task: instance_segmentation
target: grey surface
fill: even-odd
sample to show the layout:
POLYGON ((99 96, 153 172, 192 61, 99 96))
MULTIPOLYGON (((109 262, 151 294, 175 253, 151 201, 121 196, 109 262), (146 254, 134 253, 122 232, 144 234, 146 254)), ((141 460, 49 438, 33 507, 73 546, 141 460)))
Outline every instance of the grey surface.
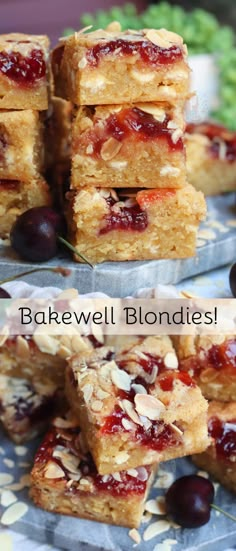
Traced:
MULTIPOLYGON (((134 262, 105 263, 97 265, 93 270, 86 265, 72 262, 70 257, 60 256, 43 265, 56 266, 60 265, 68 267, 73 271, 68 278, 64 279, 57 275, 52 275, 47 272, 27 277, 27 282, 37 285, 53 285, 61 287, 77 287, 81 293, 97 291, 107 293, 111 296, 123 297, 132 294, 142 287, 154 287, 158 284, 176 284, 182 280, 230 263, 236 260, 236 228, 228 228, 228 232, 224 233, 218 229, 214 228, 216 238, 210 240, 202 247, 197 249, 197 257, 181 260, 166 260, 134 262)), ((221 222, 227 229, 227 221, 235 218, 235 193, 208 198, 208 220, 202 224, 201 228, 211 229, 211 220, 221 222)), ((9 247, 0 246, 0 275, 1 279, 31 268, 31 264, 20 261, 9 247)), ((89 250, 86 255, 89 257, 89 250)))
MULTIPOLYGON (((29 508, 25 516, 10 527, 14 530, 29 536, 43 543, 50 543, 66 550, 81 551, 132 551, 134 543, 128 535, 128 529, 116 527, 49 513, 35 507, 28 498, 28 489, 16 493, 19 499, 27 503, 29 508)), ((193 530, 181 529, 172 529, 147 542, 142 541, 138 549, 145 551, 153 551, 155 545, 168 538, 176 539, 178 543, 173 546, 173 551, 221 551, 236 544, 236 523, 221 515, 217 516, 215 511, 212 511, 210 522, 201 528, 193 530)), ((31 461, 38 442, 27 444, 27 455, 19 457, 15 453, 13 444, 0 432, 1 445, 5 451, 5 456, 0 455, 0 471, 9 473, 14 475, 16 482, 27 470, 16 466, 12 469, 8 469, 3 462, 4 457, 11 458, 16 462, 31 461)), ((162 469, 173 473, 175 478, 196 471, 188 458, 169 462, 162 465, 162 469)), ((236 514, 235 497, 219 486, 216 495, 215 502, 229 512, 236 514)), ((150 497, 154 497, 163 493, 163 490, 153 489, 150 497)), ((139 532, 142 533, 148 525, 143 524, 139 532)), ((153 516, 152 521, 159 520, 164 517, 153 516)))

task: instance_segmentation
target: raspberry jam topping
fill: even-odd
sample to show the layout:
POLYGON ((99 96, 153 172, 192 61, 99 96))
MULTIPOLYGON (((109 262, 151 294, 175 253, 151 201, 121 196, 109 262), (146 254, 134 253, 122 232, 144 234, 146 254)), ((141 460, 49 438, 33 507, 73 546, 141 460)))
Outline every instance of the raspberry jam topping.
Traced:
POLYGON ((184 384, 189 387, 194 387, 196 386, 193 380, 188 374, 184 372, 180 373, 179 372, 173 375, 172 373, 163 374, 159 380, 159 382, 158 380, 160 386, 163 391, 173 391, 174 381, 177 379, 181 381, 184 384))
POLYGON ((19 186, 20 186, 20 182, 16 180, 10 180, 0 179, 0 190, 3 191, 16 191, 19 186))
POLYGON ((141 62, 152 66, 165 65, 169 65, 183 58, 183 51, 178 45, 174 45, 169 48, 163 48, 147 40, 133 41, 121 39, 113 40, 99 43, 89 49, 86 56, 88 61, 91 66, 97 66, 101 58, 114 54, 119 57, 124 56, 133 56, 137 55, 141 62))
POLYGON ((216 417, 212 417, 208 422, 208 431, 210 436, 214 438, 217 456, 221 459, 231 461, 236 461, 236 419, 225 422, 216 417))
MULTIPOLYGON (((155 140, 166 140, 171 151, 182 151, 184 146, 182 138, 179 138, 175 144, 172 140, 172 130, 167 127, 170 119, 167 115, 163 121, 159 121, 151 114, 143 111, 137 107, 125 108, 118 112, 110 114, 104 122, 101 128, 101 119, 95 117, 93 128, 85 133, 85 137, 88 142, 84 145, 93 144, 93 152, 90 154, 96 157, 100 157, 103 144, 111 137, 122 143, 126 138, 134 137, 140 141, 155 140)), ((83 141, 83 135, 80 142, 81 144, 83 141)))
POLYGON ((188 370, 192 370, 197 376, 204 368, 212 368, 219 371, 222 370, 227 370, 227 372, 233 375, 236 375, 236 340, 234 339, 227 340, 219 345, 214 345, 207 351, 201 350, 197 357, 191 357, 181 361, 181 368, 188 370))
POLYGON ((137 203, 135 203, 130 206, 125 206, 125 204, 116 211, 114 207, 118 201, 117 201, 111 197, 106 198, 106 201, 109 207, 109 214, 105 215, 104 219, 105 223, 104 227, 100 231, 100 236, 114 230, 136 231, 141 232, 147 228, 148 224, 148 220, 146 212, 143 211, 137 203))
MULTIPOLYGON (((78 474, 80 471, 82 477, 88 477, 89 481, 97 491, 108 492, 115 497, 118 496, 139 495, 145 493, 147 481, 149 477, 150 471, 149 467, 142 468, 142 473, 137 468, 137 477, 132 477, 125 471, 120 472, 121 481, 115 479, 112 475, 100 476, 97 472, 94 462, 90 453, 82 453, 79 442, 80 428, 58 429, 53 428, 49 431, 37 453, 35 459, 35 463, 46 463, 51 460, 58 464, 64 472, 64 477, 66 481, 71 480, 70 475, 75 473, 70 473, 63 463, 63 453, 61 457, 56 457, 52 454, 58 447, 66 453, 73 454, 73 457, 78 458, 78 474)), ((74 481, 67 491, 71 494, 82 491, 77 481, 74 481)))
POLYGON ((209 151, 211 155, 215 158, 225 160, 229 162, 234 162, 236 159, 236 132, 232 132, 220 125, 205 123, 200 124, 191 124, 187 125, 186 131, 191 134, 200 133, 206 136, 211 140, 211 144, 209 147, 209 151))
POLYGON ((4 74, 10 79, 14 81, 22 86, 26 86, 34 84, 37 81, 45 77, 46 71, 46 66, 43 51, 39 49, 33 49, 27 57, 18 52, 0 52, 0 73, 4 74))

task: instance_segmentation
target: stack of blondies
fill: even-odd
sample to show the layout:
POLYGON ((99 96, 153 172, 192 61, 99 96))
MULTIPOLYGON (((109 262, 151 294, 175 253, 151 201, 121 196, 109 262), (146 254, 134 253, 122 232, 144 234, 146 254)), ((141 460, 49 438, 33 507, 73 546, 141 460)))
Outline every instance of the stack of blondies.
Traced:
POLYGON ((184 107, 189 91, 189 71, 186 48, 180 36, 165 30, 121 31, 118 23, 112 23, 108 29, 91 32, 79 32, 61 42, 53 52, 52 61, 56 94, 70 101, 74 106, 74 116, 72 124, 72 164, 68 211, 70 239, 80 252, 86 254, 92 262, 172 258, 182 258, 194 255, 197 229, 205 214, 204 196, 188 184, 186 177, 186 163, 183 136, 185 128, 184 107))
POLYGON ((45 167, 44 150, 44 125, 43 120, 44 116, 41 112, 48 109, 49 82, 48 60, 49 56, 49 42, 46 36, 32 36, 21 34, 7 34, 0 36, 0 215, 0 238, 7 237, 13 223, 18 215, 31 207, 51 204, 50 195, 48 187, 42 175, 45 167))

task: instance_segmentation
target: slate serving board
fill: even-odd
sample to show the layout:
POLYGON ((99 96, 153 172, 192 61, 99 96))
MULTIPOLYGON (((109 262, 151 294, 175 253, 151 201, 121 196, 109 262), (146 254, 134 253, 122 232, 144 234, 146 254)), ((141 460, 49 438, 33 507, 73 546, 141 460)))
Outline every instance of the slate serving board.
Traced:
MULTIPOLYGON (((92 269, 86 265, 73 262, 70 257, 60 255, 44 265, 57 266, 66 266, 71 269, 71 275, 64 280, 58 275, 51 276, 48 272, 28 276, 26 281, 32 284, 45 286, 51 284, 62 287, 77 287, 81 293, 94 292, 101 292, 108 293, 112 297, 122 297, 133 294, 142 287, 155 287, 158 283, 165 284, 175 284, 185 279, 230 263, 236 260, 236 227, 232 225, 236 219, 235 200, 235 193, 213 197, 207 199, 208 207, 208 213, 207 220, 200 226, 210 237, 201 238, 201 247, 198 248, 196 257, 182 260, 164 260, 121 262, 105 263, 97 265, 92 269)), ((5 278, 27 269, 32 268, 32 264, 20 261, 9 246, 1 245, 0 250, 0 277, 5 278)), ((89 257, 89 250, 87 256, 89 257)))
MULTIPOLYGON (((28 487, 15 493, 20 501, 26 502, 28 509, 26 513, 21 519, 11 526, 13 530, 29 536, 43 543, 48 543, 72 551, 132 551, 134 543, 128 534, 128 529, 98 523, 50 513, 44 511, 34 506, 28 497, 28 487)), ((170 538, 178 542, 172 547, 173 551, 222 551, 227 547, 236 545, 236 523, 212 511, 210 522, 201 528, 193 530, 187 529, 171 529, 146 542, 142 541, 137 549, 143 551, 153 551, 156 544, 170 538)), ((38 444, 38 440, 32 442, 26 446, 26 453, 22 456, 16 454, 14 445, 0 432, 1 449, 6 453, 0 455, 0 472, 6 472, 13 475, 16 482, 21 476, 29 472, 30 467, 24 468, 18 465, 22 462, 32 462, 32 458, 38 444), (4 458, 12 459, 15 464, 14 468, 9 468, 3 463, 4 458)), ((173 474, 174 478, 197 471, 189 459, 181 459, 163 464, 162 469, 173 474)), ((227 511, 236 514, 235 497, 219 486, 216 493, 215 503, 227 511)), ((154 488, 150 494, 150 498, 162 495, 164 491, 154 488)), ((140 534, 142 534, 149 524, 141 524, 140 534)), ((157 516, 152 516, 152 522, 164 518, 157 516)), ((0 505, 1 514, 6 509, 0 505)))

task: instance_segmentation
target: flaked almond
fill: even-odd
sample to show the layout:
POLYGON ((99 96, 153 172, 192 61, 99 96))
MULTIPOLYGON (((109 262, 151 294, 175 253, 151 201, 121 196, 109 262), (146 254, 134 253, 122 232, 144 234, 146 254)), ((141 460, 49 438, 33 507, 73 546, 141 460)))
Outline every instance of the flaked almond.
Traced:
POLYGON ((0 473, 0 486, 4 486, 12 483, 14 479, 12 475, 7 473, 0 473))
POLYGON ((145 507, 145 511, 150 512, 151 514, 163 516, 166 514, 165 502, 165 498, 163 496, 160 496, 156 499, 152 499, 146 502, 145 507))
POLYGON ((16 354, 22 358, 26 358, 29 356, 30 352, 29 345, 26 339, 19 335, 16 340, 16 354))
POLYGON ((139 104, 136 104, 136 108, 137 107, 144 112, 150 114, 157 120, 160 122, 164 122, 166 115, 166 114, 165 110, 159 107, 152 103, 143 103, 139 104))
POLYGON ((130 421, 124 417, 123 419, 122 417, 121 423, 125 430, 131 431, 136 429, 136 428, 135 424, 131 421, 130 421))
POLYGON ((57 463, 51 461, 47 464, 46 469, 44 475, 46 479, 55 479, 62 478, 66 475, 65 474, 63 470, 57 463))
POLYGON ((141 394, 136 394, 134 398, 135 406, 135 408, 139 415, 142 415, 152 420, 156 420, 160 419, 160 415, 164 412, 165 408, 164 404, 159 400, 153 396, 149 395, 141 394))
POLYGON ((133 78, 133 79, 142 84, 144 84, 152 81, 155 77, 155 72, 150 72, 144 71, 146 72, 139 71, 135 69, 132 69, 130 74, 133 78))
POLYGON ((127 472, 128 475, 134 478, 137 478, 138 474, 138 471, 135 469, 128 469, 127 472))
POLYGON ((142 481, 143 482, 147 481, 148 477, 148 472, 146 468, 142 466, 141 467, 137 467, 137 476, 138 480, 142 481))
POLYGON ((127 462, 128 461, 130 456, 129 455, 127 452, 123 451, 121 452, 119 452, 115 457, 115 463, 119 465, 120 465, 127 462))
POLYGON ((41 352, 46 353, 52 355, 56 355, 57 352, 59 347, 59 341, 58 341, 54 338, 48 335, 40 334, 36 334, 36 332, 33 336, 33 339, 35 343, 41 352))
POLYGON ((168 352, 165 356, 163 362, 164 360, 165 367, 167 367, 169 369, 178 369, 178 360, 176 354, 173 352, 168 352))
POLYGON ((84 401, 87 403, 89 402, 93 394, 93 386, 90 384, 85 384, 81 389, 84 397, 84 401))
POLYGON ((183 135, 183 133, 181 129, 177 128, 172 134, 171 137, 173 143, 176 144, 178 141, 183 135))
POLYGON ((64 468, 71 473, 78 475, 78 472, 79 458, 69 453, 61 452, 57 452, 56 458, 57 457, 59 456, 61 462, 64 468))
POLYGON ((130 530, 129 533, 128 532, 130 538, 138 545, 141 541, 141 536, 137 530, 137 529, 134 528, 130 530))
POLYGON ((13 524, 16 522, 25 515, 28 510, 28 506, 26 503, 22 502, 19 501, 10 506, 3 514, 1 518, 1 523, 4 525, 8 526, 13 524))
POLYGON ((159 520, 161 521, 157 521, 148 526, 145 531, 143 535, 143 537, 144 541, 148 541, 152 539, 158 535, 170 529, 171 525, 169 521, 163 520, 159 520))
MULTIPOLYGON (((124 410, 133 422, 138 425, 143 426, 142 422, 136 412, 132 403, 128 400, 124 399, 121 403, 124 410)), ((141 397, 141 394, 140 395, 141 397)))
POLYGON ((131 388, 134 390, 135 394, 147 394, 147 391, 144 386, 140 384, 135 383, 131 385, 131 388))
POLYGON ((84 351, 85 347, 85 342, 82 336, 78 335, 73 335, 71 339, 71 345, 73 352, 78 353, 84 351))
POLYGON ((111 137, 103 143, 100 154, 102 158, 104 161, 108 161, 114 158, 119 152, 122 146, 122 143, 112 137, 111 137))
POLYGON ((116 21, 112 21, 112 22, 108 24, 105 30, 108 32, 115 32, 120 33, 121 31, 121 26, 120 22, 116 21))
POLYGON ((129 391, 131 386, 131 379, 128 373, 125 371, 118 368, 114 368, 111 372, 111 379, 113 383, 117 388, 122 390, 129 391))
POLYGON ((103 406, 103 402, 99 400, 94 400, 91 405, 91 409, 95 412, 100 412, 102 410, 103 406))
POLYGON ((90 155, 93 154, 94 149, 92 144, 89 144, 86 149, 86 154, 90 155))
POLYGON ((64 419, 60 417, 56 417, 53 421, 53 425, 60 429, 60 428, 63 429, 72 428, 77 426, 77 424, 76 420, 70 419, 64 419))
POLYGON ((9 328, 7 326, 3 326, 5 327, 2 327, 0 335, 0 346, 3 346, 6 341, 8 338, 10 333, 9 332, 9 328))
POLYGON ((121 477, 120 472, 114 472, 113 474, 112 472, 112 477, 118 482, 122 482, 122 481, 121 477))
POLYGON ((96 393, 96 397, 100 400, 102 400, 108 397, 109 397, 109 393, 100 388, 99 387, 96 393))
POLYGON ((172 429, 177 435, 182 436, 184 433, 179 427, 172 423, 170 423, 170 425, 172 429))
POLYGON ((163 34, 162 34, 158 31, 154 29, 149 29, 146 33, 146 38, 152 42, 154 44, 162 48, 170 48, 171 46, 171 44, 167 37, 163 34))
POLYGON ((83 56, 80 60, 78 64, 78 68, 80 69, 84 69, 86 66, 88 62, 85 56, 83 56))
POLYGON ((66 289, 61 292, 56 298, 56 300, 73 300, 78 298, 78 290, 74 288, 69 288, 71 289, 66 289))

